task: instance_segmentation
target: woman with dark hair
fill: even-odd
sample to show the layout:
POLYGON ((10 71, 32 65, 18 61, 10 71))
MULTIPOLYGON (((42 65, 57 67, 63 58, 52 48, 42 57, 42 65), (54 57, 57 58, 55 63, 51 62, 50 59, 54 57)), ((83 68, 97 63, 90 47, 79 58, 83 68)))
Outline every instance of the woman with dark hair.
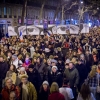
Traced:
POLYGON ((39 99, 37 100, 48 100, 48 97, 50 92, 49 83, 46 81, 44 81, 40 89, 39 95, 39 99))
POLYGON ((83 83, 83 85, 82 86, 79 94, 77 100, 96 100, 91 92, 88 84, 87 83, 83 83))
POLYGON ((12 64, 11 66, 10 64, 10 68, 9 71, 7 71, 6 77, 8 77, 12 79, 14 85, 15 83, 16 85, 17 79, 17 71, 16 66, 12 64))

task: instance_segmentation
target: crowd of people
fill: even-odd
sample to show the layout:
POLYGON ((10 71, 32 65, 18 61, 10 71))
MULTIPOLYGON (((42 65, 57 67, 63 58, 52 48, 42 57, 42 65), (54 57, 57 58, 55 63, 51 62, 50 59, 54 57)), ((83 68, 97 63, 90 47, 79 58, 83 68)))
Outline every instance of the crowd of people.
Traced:
POLYGON ((89 34, 71 35, 54 35, 52 34, 49 38, 47 35, 41 36, 24 36, 23 41, 20 41, 20 38, 15 36, 7 38, 5 37, 2 38, 0 44, 0 100, 100 100, 100 46, 100 33, 96 30, 98 29, 91 29, 89 34))

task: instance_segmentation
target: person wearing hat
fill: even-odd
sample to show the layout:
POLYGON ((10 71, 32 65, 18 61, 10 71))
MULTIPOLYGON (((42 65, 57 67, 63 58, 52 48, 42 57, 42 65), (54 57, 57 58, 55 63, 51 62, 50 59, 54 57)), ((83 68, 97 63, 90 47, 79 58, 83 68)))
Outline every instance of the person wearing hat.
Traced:
POLYGON ((57 82, 60 88, 62 86, 62 82, 63 78, 61 72, 58 72, 58 70, 57 66, 53 66, 52 68, 52 72, 51 70, 49 81, 50 85, 54 82, 57 82))
POLYGON ((48 100, 49 94, 50 94, 50 90, 48 81, 44 81, 42 84, 42 85, 39 92, 39 99, 37 100, 48 100))
POLYGON ((20 100, 37 100, 37 94, 36 90, 34 86, 31 82, 28 81, 28 75, 25 75, 25 74, 21 76, 21 84, 19 86, 21 91, 20 100))
POLYGON ((28 79, 33 85, 34 83, 34 85, 36 89, 38 94, 40 87, 41 83, 41 79, 40 75, 38 71, 34 66, 33 64, 30 64, 27 71, 28 79))

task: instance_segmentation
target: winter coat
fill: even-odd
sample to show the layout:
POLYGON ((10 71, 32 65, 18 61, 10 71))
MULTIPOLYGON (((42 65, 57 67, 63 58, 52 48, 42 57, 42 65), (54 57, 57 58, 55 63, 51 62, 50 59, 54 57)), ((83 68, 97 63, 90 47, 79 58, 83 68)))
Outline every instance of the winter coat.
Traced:
POLYGON ((49 92, 47 91, 42 90, 39 94, 39 99, 37 100, 48 100, 49 94, 49 92))
POLYGON ((8 64, 5 62, 0 62, 0 80, 1 82, 4 78, 5 79, 7 71, 8 71, 8 64))
POLYGON ((68 79, 70 83, 70 87, 73 88, 73 87, 78 85, 79 81, 79 75, 78 71, 75 67, 71 69, 65 69, 64 76, 64 77, 68 79))
POLYGON ((21 100, 19 99, 20 95, 20 91, 18 86, 12 85, 10 90, 6 87, 3 88, 1 93, 2 97, 2 100, 9 100, 10 91, 11 92, 13 92, 13 90, 16 94, 17 100, 21 100))
MULTIPOLYGON (((36 90, 34 86, 31 82, 29 82, 27 83, 28 93, 28 100, 37 100, 37 94, 36 90)), ((22 90, 22 82, 19 86, 21 91, 20 100, 24 100, 21 98, 23 97, 22 93, 23 95, 22 90)))
POLYGON ((49 81, 50 85, 54 82, 57 82, 60 88, 62 85, 63 78, 61 73, 60 72, 56 72, 56 73, 51 72, 50 75, 49 81))
POLYGON ((48 98, 48 100, 65 100, 65 98, 62 94, 58 92, 53 92, 55 93, 50 94, 48 98))
POLYGON ((40 75, 36 69, 34 69, 33 72, 27 71, 28 79, 32 84, 34 84, 35 87, 37 91, 39 91, 41 83, 41 79, 40 75))
POLYGON ((39 73, 41 78, 41 82, 43 82, 43 77, 45 65, 44 63, 39 64, 41 65, 36 64, 35 68, 37 69, 39 73))

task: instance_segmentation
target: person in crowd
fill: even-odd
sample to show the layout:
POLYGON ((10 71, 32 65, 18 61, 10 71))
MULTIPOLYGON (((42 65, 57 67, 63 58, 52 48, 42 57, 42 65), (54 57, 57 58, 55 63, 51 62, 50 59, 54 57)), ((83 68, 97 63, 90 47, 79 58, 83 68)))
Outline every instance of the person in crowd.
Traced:
POLYGON ((10 94, 11 92, 15 92, 16 96, 16 100, 20 100, 20 90, 18 86, 13 85, 12 79, 10 78, 6 78, 5 81, 5 86, 2 90, 1 94, 2 96, 2 100, 10 100, 10 94))
POLYGON ((10 65, 10 67, 9 71, 7 71, 6 77, 8 77, 12 79, 14 85, 15 84, 17 83, 17 70, 15 65, 10 65))
POLYGON ((36 89, 38 94, 40 87, 41 83, 41 79, 40 75, 38 71, 34 66, 33 64, 30 64, 27 71, 28 79, 33 85, 34 83, 34 85, 36 89))
POLYGON ((78 62, 77 66, 76 64, 76 68, 78 71, 80 79, 79 77, 78 91, 79 90, 80 91, 81 86, 84 82, 88 75, 88 72, 86 67, 83 63, 83 61, 79 59, 78 62))
POLYGON ((64 63, 61 58, 58 58, 58 65, 57 63, 58 71, 61 72, 63 75, 64 69, 64 65, 65 67, 64 63))
POLYGON ((3 57, 1 55, 0 57, 0 91, 1 93, 3 82, 4 78, 5 79, 7 71, 8 71, 8 64, 5 62, 3 57))
POLYGON ((26 53, 25 61, 22 66, 25 67, 26 71, 28 68, 28 67, 31 63, 30 56, 27 54, 26 53))
POLYGON ((96 100, 92 93, 91 92, 91 91, 88 84, 86 83, 88 82, 84 83, 83 84, 81 88, 80 93, 79 92, 77 100, 96 100))
POLYGON ((59 92, 64 95, 65 99, 66 100, 73 100, 74 98, 72 90, 70 87, 69 80, 65 79, 63 81, 63 85, 60 89, 59 87, 59 92))
POLYGON ((18 71, 18 77, 21 78, 21 76, 26 75, 27 75, 27 73, 25 69, 25 67, 21 67, 18 71))
POLYGON ((39 94, 39 99, 37 100, 48 100, 48 99, 50 92, 49 83, 46 81, 44 81, 40 89, 39 94))
POLYGON ((59 94, 59 87, 57 83, 55 82, 53 82, 50 89, 50 93, 51 93, 48 98, 48 100, 65 100, 64 94, 63 96, 60 92, 59 94))
POLYGON ((65 69, 68 69, 69 67, 70 59, 67 59, 65 62, 65 69))
MULTIPOLYGON (((100 61, 97 66, 97 86, 100 86, 100 61)), ((100 93, 96 91, 96 100, 99 100, 100 98, 100 93)))
POLYGON ((77 87, 79 83, 79 75, 78 71, 75 67, 73 63, 74 62, 70 62, 69 64, 69 68, 67 69, 65 69, 64 74, 64 78, 67 78, 69 81, 70 86, 73 91, 74 96, 75 98, 73 99, 76 99, 77 93, 77 87))
POLYGON ((46 66, 43 61, 44 60, 39 57, 37 59, 37 61, 35 67, 38 71, 41 77, 41 82, 43 82, 44 73, 44 69, 46 66))
POLYGON ((47 62, 47 68, 50 73, 52 68, 51 63, 51 59, 48 59, 47 62))
POLYGON ((92 61, 93 61, 92 54, 90 54, 89 50, 86 50, 85 54, 86 64, 87 69, 88 73, 91 71, 92 61))
POLYGON ((17 69, 23 64, 21 60, 18 60, 17 55, 13 54, 15 55, 12 55, 12 59, 11 64, 15 65, 17 69))
POLYGON ((24 74, 24 75, 21 76, 21 84, 19 86, 21 91, 20 94, 21 92, 20 99, 21 100, 37 100, 37 94, 36 90, 34 86, 31 82, 28 81, 28 76, 24 74))
POLYGON ((12 92, 10 92, 9 100, 18 100, 16 96, 16 94, 13 90, 12 92))
POLYGON ((58 69, 57 66, 53 66, 52 68, 52 72, 51 70, 49 81, 50 85, 54 82, 57 82, 59 87, 63 86, 62 85, 62 83, 63 79, 61 78, 63 78, 61 73, 57 71, 59 70, 58 69))

